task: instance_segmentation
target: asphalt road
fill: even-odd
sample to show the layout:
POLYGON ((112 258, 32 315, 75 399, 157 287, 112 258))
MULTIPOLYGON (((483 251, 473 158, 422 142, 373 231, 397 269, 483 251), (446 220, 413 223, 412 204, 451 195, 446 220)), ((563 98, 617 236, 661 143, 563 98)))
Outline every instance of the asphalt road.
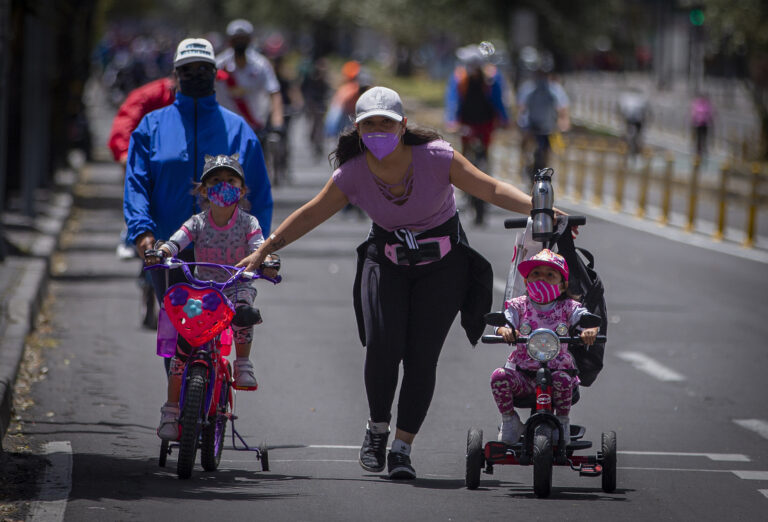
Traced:
MULTIPOLYGON (((599 478, 582 477, 567 468, 555 468, 552 498, 543 500, 533 497, 532 468, 496 466, 495 475, 483 475, 478 491, 464 489, 464 458, 468 428, 483 428, 486 440, 495 436, 498 417, 488 384, 491 371, 504 362, 507 348, 497 345, 470 347, 457 321, 446 343, 439 365, 437 389, 429 414, 412 450, 418 478, 411 482, 393 482, 362 470, 356 460, 367 416, 363 379, 363 350, 358 340, 351 301, 355 246, 366 236, 368 221, 339 214, 282 253, 284 282, 277 286, 261 283, 258 302, 266 321, 257 328, 253 354, 260 390, 237 393, 237 430, 250 443, 268 442, 271 471, 264 472, 252 454, 233 450, 229 438, 219 471, 205 474, 198 465, 191 480, 181 481, 175 476, 175 453, 165 469, 158 466, 159 440, 154 434, 164 396, 163 364, 154 354, 154 333, 139 328, 137 261, 118 262, 113 251, 121 225, 120 170, 107 163, 89 165, 76 192, 78 207, 69 226, 50 286, 54 345, 44 350, 48 377, 34 388, 35 406, 25 413, 25 428, 35 445, 50 449, 49 483, 36 507, 70 521, 219 519, 280 521, 357 520, 477 521, 514 517, 535 520, 764 520, 768 497, 768 393, 763 385, 768 369, 766 306, 768 271, 765 264, 622 227, 612 221, 590 218, 577 242, 596 254, 598 270, 606 285, 610 322, 606 368, 572 411, 572 423, 585 425, 597 452, 601 432, 615 430, 618 438, 618 488, 612 495, 602 492, 599 478)), ((471 243, 491 261, 500 287, 506 277, 513 235, 500 225, 505 215, 498 211, 484 229, 467 228, 471 243)), ((295 161, 295 187, 277 190, 276 224, 330 173, 327 167, 299 154, 295 161)), ((502 288, 496 290, 495 306, 501 305, 502 288)))

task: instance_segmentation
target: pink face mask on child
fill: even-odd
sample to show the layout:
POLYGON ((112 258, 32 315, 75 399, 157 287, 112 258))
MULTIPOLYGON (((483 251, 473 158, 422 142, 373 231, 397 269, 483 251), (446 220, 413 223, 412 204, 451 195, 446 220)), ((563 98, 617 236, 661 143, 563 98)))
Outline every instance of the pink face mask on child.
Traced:
POLYGON ((542 280, 530 282, 526 282, 526 286, 529 298, 533 301, 539 304, 545 304, 557 299, 561 293, 559 285, 552 284, 542 280))

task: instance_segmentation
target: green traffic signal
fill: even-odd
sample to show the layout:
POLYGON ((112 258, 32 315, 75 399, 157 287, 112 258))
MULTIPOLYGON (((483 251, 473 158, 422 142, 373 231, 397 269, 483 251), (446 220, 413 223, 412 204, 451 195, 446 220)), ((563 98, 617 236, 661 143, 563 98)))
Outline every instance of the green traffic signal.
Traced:
POLYGON ((697 26, 702 26, 704 22, 705 17, 703 11, 700 9, 692 9, 689 14, 689 19, 692 25, 697 26))

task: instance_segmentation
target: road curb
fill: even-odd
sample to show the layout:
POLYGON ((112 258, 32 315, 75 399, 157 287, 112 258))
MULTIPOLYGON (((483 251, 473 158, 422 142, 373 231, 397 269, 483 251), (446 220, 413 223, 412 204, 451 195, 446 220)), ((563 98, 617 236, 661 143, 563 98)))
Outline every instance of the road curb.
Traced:
POLYGON ((76 181, 80 177, 81 171, 68 170, 55 173, 55 186, 50 193, 44 215, 36 217, 33 225, 24 228, 20 234, 28 244, 27 255, 8 255, 1 265, 5 273, 4 288, 0 289, 0 297, 3 301, 2 312, 4 316, 0 325, 0 452, 4 451, 2 442, 10 424, 13 407, 14 387, 24 353, 27 337, 34 328, 41 304, 46 294, 50 271, 51 257, 58 246, 63 228, 70 215, 73 204, 72 192, 76 181))

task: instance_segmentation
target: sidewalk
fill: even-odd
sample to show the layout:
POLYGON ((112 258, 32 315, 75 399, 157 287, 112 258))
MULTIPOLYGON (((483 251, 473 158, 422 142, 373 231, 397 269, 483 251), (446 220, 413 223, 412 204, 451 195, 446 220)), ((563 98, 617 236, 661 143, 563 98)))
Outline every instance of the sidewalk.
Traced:
POLYGON ((34 328, 40 305, 46 293, 51 257, 57 247, 60 235, 72 208, 73 202, 72 190, 79 174, 78 169, 58 171, 52 188, 38 191, 38 207, 42 213, 34 218, 21 215, 11 202, 7 211, 2 215, 5 238, 8 254, 4 261, 0 261, 0 449, 11 419, 13 404, 13 390, 20 364, 22 360, 27 336, 34 328))

